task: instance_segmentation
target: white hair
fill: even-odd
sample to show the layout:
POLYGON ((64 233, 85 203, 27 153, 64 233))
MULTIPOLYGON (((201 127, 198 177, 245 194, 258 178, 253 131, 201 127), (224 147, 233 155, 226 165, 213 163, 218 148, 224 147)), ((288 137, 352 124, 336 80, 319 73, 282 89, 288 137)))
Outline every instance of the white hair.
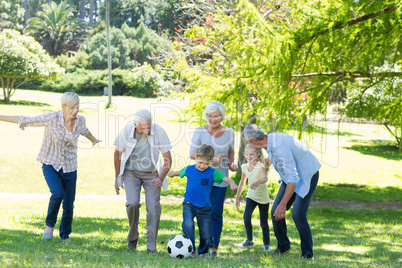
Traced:
POLYGON ((258 126, 254 124, 250 124, 245 127, 242 133, 242 135, 246 141, 247 142, 254 139, 255 140, 259 141, 263 139, 266 135, 258 126))
POLYGON ((79 97, 76 93, 72 92, 65 92, 61 97, 61 105, 64 106, 72 107, 78 104, 79 104, 79 97))
POLYGON ((141 121, 145 121, 147 122, 152 121, 152 116, 150 112, 146 109, 142 109, 142 110, 137 111, 134 116, 134 122, 137 126, 141 121))
POLYGON ((218 111, 219 111, 222 117, 222 121, 224 120, 225 116, 225 109, 223 105, 220 101, 213 101, 209 103, 208 103, 205 109, 204 110, 204 118, 208 120, 208 114, 211 113, 218 111))

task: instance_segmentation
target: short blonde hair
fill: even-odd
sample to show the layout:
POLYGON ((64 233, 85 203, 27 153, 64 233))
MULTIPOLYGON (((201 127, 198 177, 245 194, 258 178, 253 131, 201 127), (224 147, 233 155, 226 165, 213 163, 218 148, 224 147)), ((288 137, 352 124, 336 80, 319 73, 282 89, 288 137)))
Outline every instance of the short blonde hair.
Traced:
POLYGON ((205 109, 204 110, 204 117, 207 121, 208 119, 208 114, 211 113, 218 111, 219 111, 222 117, 222 121, 224 120, 225 116, 225 109, 223 104, 219 101, 213 101, 209 103, 208 103, 205 109))
POLYGON ((80 103, 79 97, 76 93, 72 92, 65 92, 61 97, 61 104, 62 106, 66 106, 71 107, 76 105, 80 103))

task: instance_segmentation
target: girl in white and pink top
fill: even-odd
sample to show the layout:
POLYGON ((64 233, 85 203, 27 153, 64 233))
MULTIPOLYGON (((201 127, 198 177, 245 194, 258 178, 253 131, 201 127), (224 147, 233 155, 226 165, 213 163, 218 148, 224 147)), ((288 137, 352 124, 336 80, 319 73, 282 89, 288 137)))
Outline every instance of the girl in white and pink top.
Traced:
POLYGON ((31 117, 25 116, 8 116, 0 115, 0 121, 15 123, 19 124, 22 131, 26 126, 39 127, 45 127, 42 143, 37 159, 41 163, 43 164, 42 168, 45 179, 49 187, 51 193, 46 220, 46 226, 44 232, 44 238, 48 240, 52 239, 53 233, 53 229, 57 220, 57 214, 63 201, 63 211, 59 231, 62 241, 70 242, 69 236, 71 232, 71 228, 73 217, 73 210, 76 190, 77 168, 77 140, 80 134, 91 140, 93 146, 99 142, 90 132, 86 126, 85 117, 78 115, 79 109, 79 99, 78 95, 72 92, 67 92, 62 95, 61 99, 62 111, 58 112, 50 112, 36 116, 31 117))

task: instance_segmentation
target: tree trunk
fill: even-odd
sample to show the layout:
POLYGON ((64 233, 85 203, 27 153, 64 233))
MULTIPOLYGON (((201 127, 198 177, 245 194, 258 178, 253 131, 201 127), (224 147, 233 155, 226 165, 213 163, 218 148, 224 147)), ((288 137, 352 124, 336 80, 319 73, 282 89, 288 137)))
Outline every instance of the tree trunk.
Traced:
POLYGON ((80 9, 79 18, 84 19, 85 17, 85 0, 81 0, 80 5, 80 9))
POLYGON ((25 11, 24 22, 24 26, 28 25, 27 24, 28 18, 29 20, 28 7, 28 0, 24 0, 24 7, 25 11))
POLYGON ((92 27, 94 22, 94 0, 90 0, 89 16, 89 26, 92 27))

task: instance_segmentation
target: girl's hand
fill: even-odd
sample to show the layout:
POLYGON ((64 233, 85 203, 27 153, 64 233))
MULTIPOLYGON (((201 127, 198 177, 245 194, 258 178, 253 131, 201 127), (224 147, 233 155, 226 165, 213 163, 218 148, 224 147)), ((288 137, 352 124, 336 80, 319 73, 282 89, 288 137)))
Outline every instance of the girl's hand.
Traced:
POLYGON ((258 181, 254 182, 254 183, 250 185, 250 188, 253 190, 257 189, 257 187, 261 184, 259 183, 261 182, 258 181))
POLYGON ((240 202, 239 198, 236 198, 236 207, 239 212, 240 210, 240 202))

